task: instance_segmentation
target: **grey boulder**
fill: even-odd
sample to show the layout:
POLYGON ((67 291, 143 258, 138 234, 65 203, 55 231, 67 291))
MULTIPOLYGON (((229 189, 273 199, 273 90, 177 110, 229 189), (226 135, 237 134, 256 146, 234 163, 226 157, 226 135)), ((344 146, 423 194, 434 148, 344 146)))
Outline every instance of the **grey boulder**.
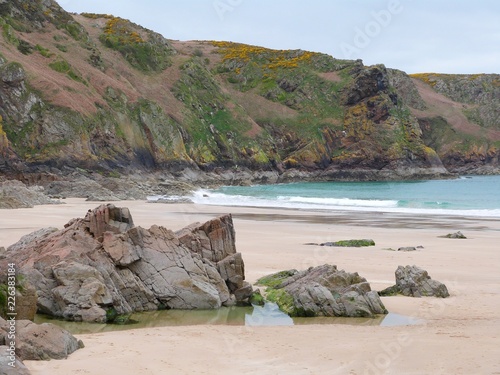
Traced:
POLYGON ((412 266, 408 265, 404 267, 399 265, 395 272, 396 284, 380 292, 379 294, 384 296, 399 294, 412 297, 424 297, 431 296, 443 298, 449 297, 449 293, 445 284, 431 278, 426 270, 420 268, 414 265, 412 266))

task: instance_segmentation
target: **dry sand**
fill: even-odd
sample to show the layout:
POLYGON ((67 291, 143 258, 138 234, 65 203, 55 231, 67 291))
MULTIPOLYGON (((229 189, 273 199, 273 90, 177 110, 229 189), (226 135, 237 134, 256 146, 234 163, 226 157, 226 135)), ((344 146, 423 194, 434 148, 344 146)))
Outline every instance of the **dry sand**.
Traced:
MULTIPOLYGON (((446 299, 394 297, 382 298, 389 311, 423 320, 422 324, 403 326, 339 325, 301 325, 281 327, 253 327, 217 325, 147 328, 116 332, 79 335, 87 347, 72 354, 66 361, 26 362, 33 375, 104 374, 261 374, 500 374, 500 246, 500 224, 498 220, 460 217, 410 216, 383 213, 339 212, 333 213, 216 206, 151 204, 137 201, 115 203, 130 208, 136 225, 148 227, 153 224, 160 224, 175 230, 195 221, 204 221, 218 214, 232 212, 234 218, 238 249, 244 256, 247 279, 252 282, 262 275, 288 268, 301 269, 330 262, 347 271, 357 271, 371 283, 373 289, 377 290, 394 284, 394 272, 398 265, 417 265, 427 270, 432 277, 447 284, 451 297, 446 299), (352 238, 373 238, 377 245, 369 248, 329 248, 303 245, 309 242, 322 242, 352 238), (438 237, 461 229, 468 240, 452 240, 438 237), (385 249, 420 245, 425 248, 415 252, 394 252, 385 249)), ((0 245, 11 245, 24 234, 45 226, 62 227, 70 218, 82 216, 97 204, 74 199, 61 206, 40 206, 33 209, 5 210, 0 212, 0 245)))

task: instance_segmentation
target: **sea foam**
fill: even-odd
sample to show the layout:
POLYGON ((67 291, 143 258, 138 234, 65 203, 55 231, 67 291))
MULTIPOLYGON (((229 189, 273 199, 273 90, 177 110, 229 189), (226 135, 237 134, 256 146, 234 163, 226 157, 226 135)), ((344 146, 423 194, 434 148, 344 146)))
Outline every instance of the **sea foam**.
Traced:
POLYGON ((380 212, 415 214, 448 215, 457 216, 490 217, 500 217, 500 209, 452 209, 446 208, 449 204, 445 202, 426 202, 422 205, 412 205, 405 201, 391 200, 363 199, 337 198, 304 197, 300 196, 285 196, 267 197, 236 194, 228 194, 201 189, 192 194, 190 198, 196 204, 210 205, 277 208, 308 210, 320 210, 333 211, 337 210, 348 211, 357 211, 380 212))

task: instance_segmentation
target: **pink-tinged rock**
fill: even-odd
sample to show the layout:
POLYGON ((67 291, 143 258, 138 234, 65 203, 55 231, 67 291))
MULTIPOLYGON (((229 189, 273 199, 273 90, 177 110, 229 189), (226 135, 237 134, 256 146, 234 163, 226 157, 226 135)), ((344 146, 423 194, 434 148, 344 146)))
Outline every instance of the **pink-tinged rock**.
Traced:
POLYGON ((126 314, 137 311, 155 310, 159 307, 182 309, 212 309, 247 299, 252 289, 244 280, 244 264, 241 255, 236 252, 234 228, 231 215, 226 215, 201 224, 194 224, 176 233, 157 225, 147 229, 135 227, 129 210, 108 204, 89 211, 83 219, 73 219, 61 230, 43 230, 24 237, 20 242, 8 248, 0 262, 2 267, 9 262, 15 262, 19 270, 36 289, 38 296, 37 308, 41 312, 70 320, 100 322, 106 321, 106 312, 113 309, 113 314, 126 314))

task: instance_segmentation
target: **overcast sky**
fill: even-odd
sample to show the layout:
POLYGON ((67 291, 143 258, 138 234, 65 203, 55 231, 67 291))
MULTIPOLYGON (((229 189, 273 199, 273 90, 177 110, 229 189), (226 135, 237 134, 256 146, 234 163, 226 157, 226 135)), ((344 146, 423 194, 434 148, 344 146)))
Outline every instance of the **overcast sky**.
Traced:
POLYGON ((500 73, 500 0, 279 0, 59 0, 59 4, 66 10, 72 12, 87 12, 111 14, 125 18, 160 33, 168 39, 183 40, 223 40, 245 43, 278 49, 300 49, 326 53, 338 58, 362 59, 366 65, 382 63, 388 67, 400 69, 409 73, 426 72, 457 73, 500 73))

